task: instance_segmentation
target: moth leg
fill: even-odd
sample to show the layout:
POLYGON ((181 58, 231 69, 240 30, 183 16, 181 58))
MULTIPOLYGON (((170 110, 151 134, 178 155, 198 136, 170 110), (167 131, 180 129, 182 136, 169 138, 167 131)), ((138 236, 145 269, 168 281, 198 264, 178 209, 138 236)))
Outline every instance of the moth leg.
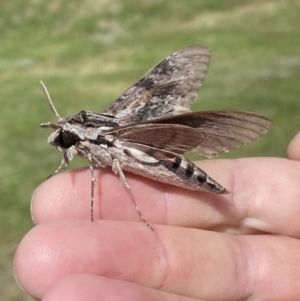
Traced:
POLYGON ((49 176, 48 176, 47 180, 48 179, 56 174, 62 170, 66 170, 65 169, 68 164, 73 158, 77 153, 76 149, 73 146, 66 151, 63 152, 63 157, 59 166, 55 172, 49 176))
POLYGON ((89 168, 90 166, 91 178, 91 220, 93 223, 94 219, 94 196, 95 184, 96 180, 95 179, 93 166, 90 164, 89 168))
POLYGON ((112 165, 112 169, 115 174, 119 175, 119 177, 121 181, 124 185, 135 207, 135 208, 141 219, 152 231, 154 231, 153 227, 147 222, 141 213, 136 203, 130 187, 122 170, 118 159, 113 159, 112 165))
POLYGON ((93 223, 94 219, 94 195, 96 179, 95 178, 93 164, 93 158, 92 154, 88 154, 87 157, 87 158, 89 161, 90 165, 89 165, 91 176, 91 208, 91 220, 93 223))
POLYGON ((68 163, 66 162, 65 157, 65 152, 63 156, 63 157, 59 166, 54 172, 54 174, 53 172, 50 176, 49 175, 47 179, 53 176, 59 172, 59 171, 64 170, 65 170, 66 167, 68 163))

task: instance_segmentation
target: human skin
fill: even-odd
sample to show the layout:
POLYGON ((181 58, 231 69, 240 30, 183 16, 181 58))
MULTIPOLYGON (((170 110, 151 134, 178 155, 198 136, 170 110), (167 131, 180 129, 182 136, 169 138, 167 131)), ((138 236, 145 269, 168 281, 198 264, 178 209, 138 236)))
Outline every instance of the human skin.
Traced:
POLYGON ((197 162, 199 166, 231 192, 225 195, 191 191, 156 182, 127 173, 127 178, 139 207, 144 216, 153 227, 153 232, 141 221, 123 185, 113 173, 107 169, 96 170, 96 191, 94 208, 95 222, 90 222, 90 172, 88 168, 73 170, 58 174, 41 184, 32 196, 31 211, 36 226, 26 234, 19 246, 15 256, 15 275, 24 290, 37 299, 45 301, 114 300, 130 301, 151 300, 227 300, 300 300, 300 187, 300 135, 296 135, 288 147, 289 159, 279 158, 250 158, 231 160, 214 160, 197 162))

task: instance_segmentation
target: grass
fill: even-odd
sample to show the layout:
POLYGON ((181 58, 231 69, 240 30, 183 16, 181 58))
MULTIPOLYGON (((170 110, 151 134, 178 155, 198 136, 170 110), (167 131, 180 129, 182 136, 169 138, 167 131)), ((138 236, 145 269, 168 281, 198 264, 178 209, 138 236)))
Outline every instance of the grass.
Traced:
MULTIPOLYGON (((14 253, 20 240, 33 225, 29 211, 30 198, 34 190, 57 166, 61 155, 45 142, 49 132, 37 126, 42 122, 55 121, 45 101, 39 83, 41 78, 46 84, 61 116, 73 115, 82 109, 86 109, 100 112, 130 85, 155 64, 173 51, 194 44, 208 45, 212 50, 212 61, 199 97, 193 106, 194 110, 228 109, 253 111, 267 116, 274 121, 275 127, 268 135, 250 145, 233 151, 222 157, 267 156, 285 157, 288 143, 299 129, 300 61, 300 1, 274 0, 185 1, 149 0, 139 1, 73 1, 69 0, 37 1, 20 1, 0 2, 0 79, 1 101, 0 137, 1 141, 0 156, 1 229, 0 264, 1 270, 0 281, 3 285, 1 292, 4 300, 33 300, 17 287, 13 278, 12 261, 14 253)), ((84 163, 80 161, 73 167, 84 163)))

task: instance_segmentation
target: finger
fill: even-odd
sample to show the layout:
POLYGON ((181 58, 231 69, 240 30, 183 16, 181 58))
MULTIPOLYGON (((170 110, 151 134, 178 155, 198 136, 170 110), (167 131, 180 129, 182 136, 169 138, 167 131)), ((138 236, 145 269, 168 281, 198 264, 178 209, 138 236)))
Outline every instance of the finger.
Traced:
POLYGON ((300 131, 291 141, 288 147, 288 150, 287 150, 289 158, 293 160, 300 161, 300 131))
MULTIPOLYGON (((86 300, 93 301, 105 300, 124 301, 139 301, 143 300, 152 301, 179 301, 178 295, 152 289, 132 283, 94 275, 86 274, 81 274, 79 275, 71 275, 60 280, 52 287, 47 291, 42 300, 47 301, 67 300, 78 301, 86 300)), ((185 301, 195 301, 197 300, 186 297, 181 297, 180 300, 185 301)), ((202 300, 196 299, 200 301, 202 300)))
MULTIPOLYGON (((254 158, 252 159, 226 160, 218 160, 201 162, 201 166, 210 174, 215 175, 232 193, 225 195, 220 195, 209 193, 196 192, 153 181, 127 173, 127 177, 140 210, 148 222, 155 224, 165 224, 238 233, 256 233, 261 232, 282 234, 296 237, 300 236, 299 218, 300 212, 300 191, 298 183, 300 176, 300 163, 286 159, 272 158, 254 158)), ((32 200, 32 213, 36 224, 48 220, 63 217, 90 218, 90 175, 88 170, 82 169, 56 175, 44 183, 36 190, 32 200)), ((130 220, 139 221, 139 216, 135 211, 126 189, 120 181, 109 171, 97 170, 96 174, 97 182, 94 211, 96 218, 116 220, 130 220)))
POLYGON ((296 300, 300 294, 299 280, 300 268, 298 263, 300 259, 300 242, 296 239, 272 235, 236 236, 208 231, 167 226, 155 225, 155 232, 151 231, 139 223, 99 221, 94 223, 79 220, 58 220, 48 223, 44 223, 34 228, 22 241, 16 254, 15 267, 19 282, 34 298, 41 298, 49 288, 67 275, 87 273, 130 282, 143 286, 188 297, 209 300, 245 300, 251 296, 259 300, 296 300))

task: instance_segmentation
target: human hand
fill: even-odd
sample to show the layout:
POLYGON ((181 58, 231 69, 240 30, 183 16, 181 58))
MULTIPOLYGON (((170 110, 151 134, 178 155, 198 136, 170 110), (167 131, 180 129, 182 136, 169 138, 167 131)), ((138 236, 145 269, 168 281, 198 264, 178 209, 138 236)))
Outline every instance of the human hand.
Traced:
POLYGON ((123 300, 170 300, 300 300, 300 281, 300 164, 297 152, 300 148, 300 137, 296 137, 289 146, 289 155, 294 160, 275 158, 262 158, 202 161, 197 164, 232 193, 225 195, 194 192, 156 182, 126 173, 127 178, 140 210, 156 231, 151 231, 139 218, 122 183, 109 170, 96 170, 95 222, 90 222, 90 173, 88 169, 79 169, 62 173, 49 179, 38 187, 32 199, 32 215, 36 225, 22 240, 15 256, 15 271, 19 282, 26 291, 36 298, 44 301, 61 300, 123 300))

